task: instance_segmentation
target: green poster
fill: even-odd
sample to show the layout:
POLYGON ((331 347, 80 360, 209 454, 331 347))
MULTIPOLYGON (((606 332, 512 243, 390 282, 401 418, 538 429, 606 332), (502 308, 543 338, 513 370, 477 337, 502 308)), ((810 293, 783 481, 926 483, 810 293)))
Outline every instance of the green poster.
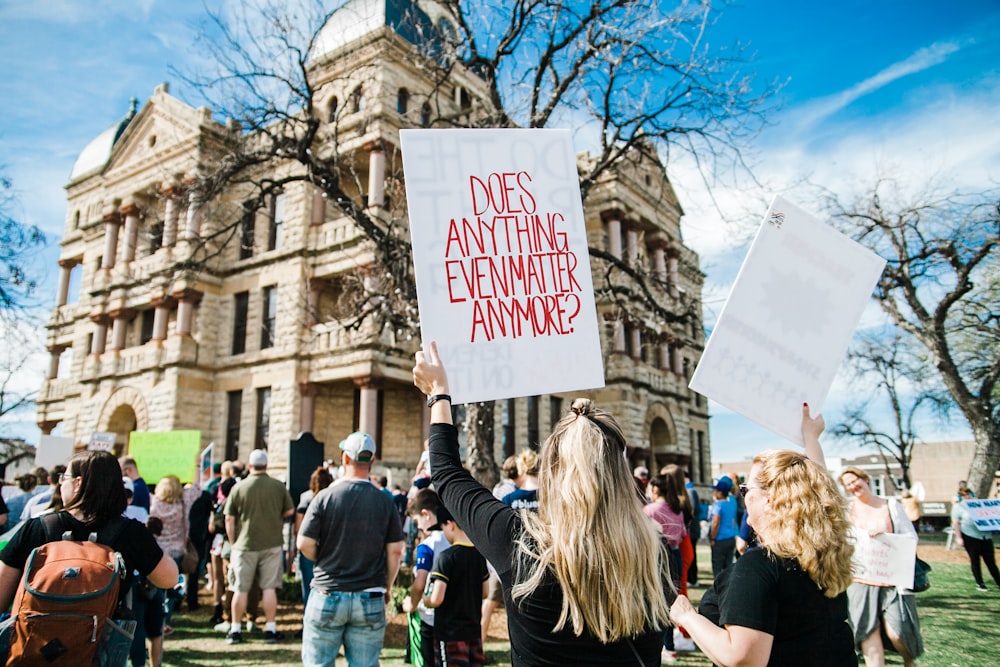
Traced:
POLYGON ((162 477, 172 474, 178 476, 183 485, 194 481, 197 458, 202 448, 200 431, 186 431, 154 432, 130 432, 128 453, 136 460, 139 473, 151 490, 162 477))

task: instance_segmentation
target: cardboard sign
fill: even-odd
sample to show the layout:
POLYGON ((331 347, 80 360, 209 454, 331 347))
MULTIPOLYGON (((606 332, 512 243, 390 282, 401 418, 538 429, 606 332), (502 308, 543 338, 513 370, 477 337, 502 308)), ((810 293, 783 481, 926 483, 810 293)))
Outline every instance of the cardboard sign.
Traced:
POLYGON ((747 255, 691 381, 691 388, 801 446, 801 405, 807 401, 814 415, 821 411, 836 372, 871 293, 886 263, 882 258, 777 196, 763 221, 747 255))
POLYGON ((53 466, 59 464, 63 465, 67 464, 74 452, 74 440, 71 438, 59 437, 47 435, 41 435, 39 439, 39 443, 36 450, 35 459, 35 467, 44 467, 47 471, 53 466))
POLYGON ((140 475, 151 488, 162 478, 171 474, 178 476, 182 484, 194 481, 198 456, 201 449, 201 431, 172 431, 170 432, 131 432, 129 442, 129 453, 135 460, 140 475))
POLYGON ((103 451, 112 452, 116 441, 116 434, 109 432, 94 432, 91 436, 88 446, 88 450, 97 451, 103 451))
POLYGON ((456 404, 599 387, 604 386, 603 363, 575 154, 569 130, 458 129, 454 130, 404 130, 400 133, 423 344, 435 341, 449 375, 451 396, 456 404))
POLYGON ((866 532, 851 527, 851 538, 856 546, 852 564, 854 577, 874 584, 885 584, 909 589, 913 587, 914 566, 916 555, 917 540, 914 536, 884 533, 871 538, 866 532))
POLYGON ((981 531, 1000 531, 1000 499, 968 499, 963 501, 966 505, 970 514, 974 521, 977 528, 981 531))
POLYGON ((210 482, 213 476, 212 472, 214 448, 214 442, 212 442, 200 453, 198 459, 199 480, 199 485, 204 489, 206 485, 210 482))

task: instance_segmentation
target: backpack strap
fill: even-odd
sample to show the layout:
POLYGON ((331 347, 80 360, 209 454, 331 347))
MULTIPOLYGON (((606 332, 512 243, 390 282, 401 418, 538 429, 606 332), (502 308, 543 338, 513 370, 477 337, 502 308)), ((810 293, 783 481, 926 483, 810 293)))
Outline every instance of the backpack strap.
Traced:
MULTIPOLYGON (((41 516, 42 524, 45 530, 46 542, 57 541, 63 539, 72 539, 71 531, 65 530, 62 518, 63 512, 46 514, 41 516)), ((126 525, 127 521, 124 517, 116 517, 96 533, 91 533, 91 537, 98 543, 114 548, 126 525)))
POLYGON ((45 532, 46 542, 60 541, 65 538, 61 517, 61 512, 57 513, 51 513, 40 516, 45 532))
POLYGON ((115 549, 115 544, 123 532, 128 520, 121 516, 113 518, 102 530, 98 531, 96 541, 100 543, 115 549))

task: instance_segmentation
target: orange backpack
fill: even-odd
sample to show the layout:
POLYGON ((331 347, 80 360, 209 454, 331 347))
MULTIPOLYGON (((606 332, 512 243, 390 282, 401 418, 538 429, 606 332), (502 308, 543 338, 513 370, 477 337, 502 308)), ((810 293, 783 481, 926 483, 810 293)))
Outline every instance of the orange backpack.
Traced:
POLYGON ((74 541, 69 531, 62 533, 59 515, 51 514, 42 518, 49 542, 34 549, 28 557, 12 608, 9 658, 6 663, 7 667, 68 665, 119 667, 125 665, 136 622, 130 619, 128 605, 119 605, 126 573, 123 557, 108 545, 116 542, 126 523, 125 519, 115 520, 99 533, 91 533, 88 541, 74 541))

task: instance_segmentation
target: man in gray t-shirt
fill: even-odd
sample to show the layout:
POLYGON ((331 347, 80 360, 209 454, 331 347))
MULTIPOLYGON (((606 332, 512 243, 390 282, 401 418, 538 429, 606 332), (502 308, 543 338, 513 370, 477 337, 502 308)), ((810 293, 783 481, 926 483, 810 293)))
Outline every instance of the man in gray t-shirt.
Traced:
POLYGON ((298 549, 315 563, 312 591, 305 609, 303 624, 302 662, 307 667, 333 664, 342 642, 349 665, 377 665, 383 641, 386 622, 385 604, 399 568, 404 538, 398 514, 391 498, 369 483, 370 470, 375 454, 375 444, 368 434, 355 432, 340 443, 345 474, 342 478, 319 493, 309 505, 296 540, 298 549))

